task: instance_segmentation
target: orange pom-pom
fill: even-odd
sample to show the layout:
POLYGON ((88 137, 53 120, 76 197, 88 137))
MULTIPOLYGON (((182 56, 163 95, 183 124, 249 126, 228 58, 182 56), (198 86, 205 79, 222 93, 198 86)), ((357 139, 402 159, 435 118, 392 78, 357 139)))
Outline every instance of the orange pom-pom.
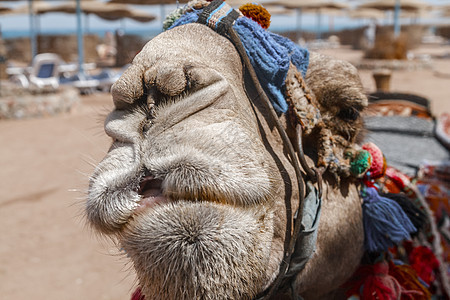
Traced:
POLYGON ((267 29, 270 25, 270 20, 271 16, 269 12, 261 5, 249 3, 245 4, 238 8, 244 16, 249 18, 258 23, 262 28, 267 29))

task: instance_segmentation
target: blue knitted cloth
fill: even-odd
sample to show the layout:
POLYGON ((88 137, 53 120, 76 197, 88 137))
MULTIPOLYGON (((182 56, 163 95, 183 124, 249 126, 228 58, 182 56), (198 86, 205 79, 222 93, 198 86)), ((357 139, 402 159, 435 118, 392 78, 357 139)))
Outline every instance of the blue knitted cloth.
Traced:
MULTIPOLYGON (((257 22, 245 17, 239 17, 233 25, 233 28, 239 36, 262 87, 268 96, 275 110, 279 113, 284 113, 288 110, 288 105, 283 94, 284 86, 290 63, 291 61, 305 77, 309 62, 309 51, 300 47, 289 39, 265 30, 257 22)), ((198 10, 184 14, 168 29, 185 24, 197 22, 199 16, 202 10, 198 10)))

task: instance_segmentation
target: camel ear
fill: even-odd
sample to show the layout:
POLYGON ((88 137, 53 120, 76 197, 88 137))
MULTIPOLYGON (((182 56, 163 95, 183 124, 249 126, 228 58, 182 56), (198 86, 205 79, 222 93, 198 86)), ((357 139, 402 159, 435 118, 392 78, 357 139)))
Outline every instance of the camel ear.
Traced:
POLYGON ((113 84, 111 92, 116 109, 123 109, 135 102, 139 99, 144 96, 144 91, 143 80, 145 71, 142 65, 134 63, 127 69, 117 81, 113 84))

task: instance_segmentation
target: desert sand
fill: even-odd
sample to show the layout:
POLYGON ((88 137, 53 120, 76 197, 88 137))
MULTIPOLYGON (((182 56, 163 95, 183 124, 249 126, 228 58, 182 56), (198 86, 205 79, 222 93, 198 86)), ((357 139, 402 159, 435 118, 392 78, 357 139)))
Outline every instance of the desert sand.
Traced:
MULTIPOLYGON (((112 106, 111 96, 106 92, 82 97, 81 103, 70 113, 38 119, 0 121, 0 283, 0 299, 28 299, 40 300, 83 299, 129 299, 135 285, 135 279, 125 256, 111 240, 95 235, 86 224, 82 216, 89 175, 108 149, 110 141, 103 131, 103 119, 112 106)), ((391 84, 392 90, 420 94, 431 100, 432 112, 437 116, 444 112, 450 112, 450 58, 442 59, 432 58, 433 69, 410 71, 393 71, 391 84)), ((356 61, 362 57, 362 52, 344 48, 320 51, 350 61, 356 61)), ((360 70, 362 80, 366 91, 375 91, 375 86, 369 70, 360 70)), ((416 49, 422 52, 437 55, 450 53, 450 47, 433 46, 416 49)))

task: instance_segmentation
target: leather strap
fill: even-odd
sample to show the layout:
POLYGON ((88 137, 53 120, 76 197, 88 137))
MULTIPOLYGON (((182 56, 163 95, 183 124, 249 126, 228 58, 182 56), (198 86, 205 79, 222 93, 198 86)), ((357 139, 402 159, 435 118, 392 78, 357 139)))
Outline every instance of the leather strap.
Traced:
MULTIPOLYGON (((308 166, 304 157, 301 141, 302 137, 301 126, 299 123, 296 129, 298 138, 298 142, 295 148, 280 121, 268 97, 264 91, 261 85, 239 37, 232 26, 239 14, 222 0, 216 0, 204 9, 199 18, 198 22, 211 28, 220 34, 228 38, 235 46, 254 85, 257 90, 263 104, 269 113, 269 117, 276 127, 286 147, 296 174, 299 193, 298 205, 298 209, 295 213, 296 218, 294 218, 291 205, 295 199, 285 201, 287 223, 286 228, 283 257, 280 264, 278 275, 269 287, 264 291, 258 295, 255 299, 268 299, 279 291, 280 287, 286 287, 287 285, 304 266, 307 262, 302 260, 301 267, 296 263, 295 271, 289 267, 297 244, 297 240, 302 230, 302 218, 304 213, 305 193, 305 183, 300 165, 302 166, 306 173, 310 182, 318 182, 319 188, 319 192, 314 194, 313 198, 316 203, 319 203, 319 213, 320 211, 320 201, 322 189, 321 185, 320 174, 316 169, 312 169, 308 166)), ((308 186, 313 186, 309 182, 308 186)), ((310 193, 307 197, 311 197, 310 193)))

